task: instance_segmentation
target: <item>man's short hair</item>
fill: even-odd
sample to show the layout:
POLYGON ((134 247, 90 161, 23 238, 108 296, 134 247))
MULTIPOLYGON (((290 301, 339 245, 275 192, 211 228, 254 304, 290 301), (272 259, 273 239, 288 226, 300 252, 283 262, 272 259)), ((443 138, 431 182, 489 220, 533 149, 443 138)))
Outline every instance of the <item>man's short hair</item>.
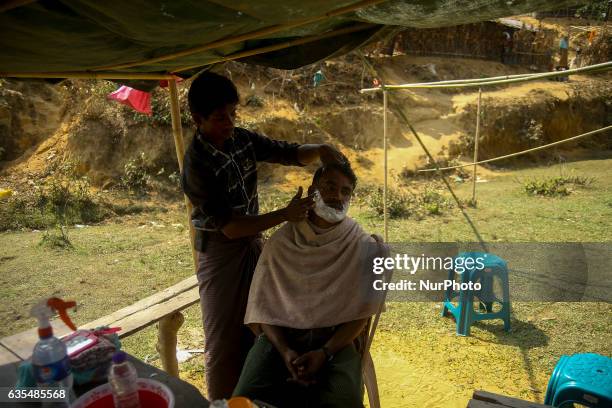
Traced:
POLYGON ((341 163, 332 163, 319 167, 316 171, 313 176, 312 184, 315 185, 320 179, 324 172, 331 170, 335 170, 339 172, 348 178, 353 186, 353 190, 355 189, 357 182, 357 178, 348 160, 341 163))
POLYGON ((236 87, 230 79, 224 76, 211 72, 204 72, 197 77, 192 83, 189 90, 188 97, 189 108, 192 115, 197 114, 207 118, 214 110, 230 104, 239 102, 239 95, 236 87))

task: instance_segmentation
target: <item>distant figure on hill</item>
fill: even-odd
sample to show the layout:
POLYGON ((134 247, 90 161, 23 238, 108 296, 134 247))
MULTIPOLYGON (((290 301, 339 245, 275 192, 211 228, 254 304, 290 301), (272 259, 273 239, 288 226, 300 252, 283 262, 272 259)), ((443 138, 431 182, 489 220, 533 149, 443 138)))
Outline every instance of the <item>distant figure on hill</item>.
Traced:
POLYGON ((570 69, 579 68, 582 66, 582 49, 579 47, 577 47, 575 53, 576 51, 575 57, 571 60, 570 65, 570 69))
POLYGON ((568 69, 568 57, 569 39, 567 35, 566 35, 561 38, 559 45, 559 54, 560 52, 559 63, 558 68, 567 69, 568 69))
POLYGON ((503 34, 502 54, 501 58, 501 62, 504 64, 510 64, 512 59, 513 40, 512 36, 509 32, 505 31, 503 34))

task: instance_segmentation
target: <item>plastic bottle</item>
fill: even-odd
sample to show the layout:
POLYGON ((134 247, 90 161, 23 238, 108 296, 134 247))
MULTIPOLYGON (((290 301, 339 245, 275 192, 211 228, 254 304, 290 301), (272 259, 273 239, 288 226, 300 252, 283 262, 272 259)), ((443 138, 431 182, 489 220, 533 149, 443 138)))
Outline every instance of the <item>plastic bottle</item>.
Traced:
POLYGON ((132 364, 127 360, 127 356, 125 352, 119 351, 113 355, 112 364, 109 371, 108 380, 113 394, 114 404, 115 408, 141 408, 139 399, 137 382, 138 376, 136 370, 132 364))
POLYGON ((53 335, 53 331, 49 321, 50 317, 54 314, 54 310, 58 311, 62 319, 68 326, 74 330, 76 328, 66 314, 66 308, 75 306, 75 302, 65 302, 60 299, 52 298, 39 303, 32 308, 31 314, 38 319, 38 331, 39 339, 34 348, 31 361, 32 361, 33 373, 39 387, 44 388, 63 388, 66 392, 64 402, 47 404, 53 406, 68 406, 69 403, 74 400, 74 394, 72 390, 73 380, 66 346, 63 342, 53 335))

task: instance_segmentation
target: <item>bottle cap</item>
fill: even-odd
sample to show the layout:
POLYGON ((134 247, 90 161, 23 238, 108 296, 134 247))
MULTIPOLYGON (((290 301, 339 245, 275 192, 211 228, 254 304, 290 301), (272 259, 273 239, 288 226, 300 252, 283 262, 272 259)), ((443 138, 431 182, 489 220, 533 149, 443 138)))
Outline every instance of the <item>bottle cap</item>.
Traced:
POLYGON ((127 355, 125 352, 121 351, 116 351, 118 352, 114 353, 112 359, 113 363, 118 364, 120 364, 126 361, 127 357, 127 355))

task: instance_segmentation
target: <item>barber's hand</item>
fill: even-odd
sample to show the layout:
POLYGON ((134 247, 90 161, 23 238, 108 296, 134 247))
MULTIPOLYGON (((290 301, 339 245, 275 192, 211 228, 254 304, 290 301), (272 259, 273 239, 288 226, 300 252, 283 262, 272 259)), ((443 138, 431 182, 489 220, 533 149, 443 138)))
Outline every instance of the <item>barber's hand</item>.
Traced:
POLYGON ((311 384, 315 383, 314 376, 319 372, 326 362, 326 354, 320 349, 307 352, 293 361, 293 365, 297 368, 297 374, 300 379, 311 384))
POLYGON ((331 145, 327 144, 321 144, 319 147, 319 156, 321 161, 323 165, 334 163, 343 163, 347 162, 347 158, 339 151, 331 145))
POLYGON ((314 199, 311 195, 301 199, 303 190, 302 187, 299 187, 297 192, 288 205, 283 210, 284 215, 286 220, 290 222, 298 222, 304 220, 308 216, 308 211, 314 207, 314 199))

